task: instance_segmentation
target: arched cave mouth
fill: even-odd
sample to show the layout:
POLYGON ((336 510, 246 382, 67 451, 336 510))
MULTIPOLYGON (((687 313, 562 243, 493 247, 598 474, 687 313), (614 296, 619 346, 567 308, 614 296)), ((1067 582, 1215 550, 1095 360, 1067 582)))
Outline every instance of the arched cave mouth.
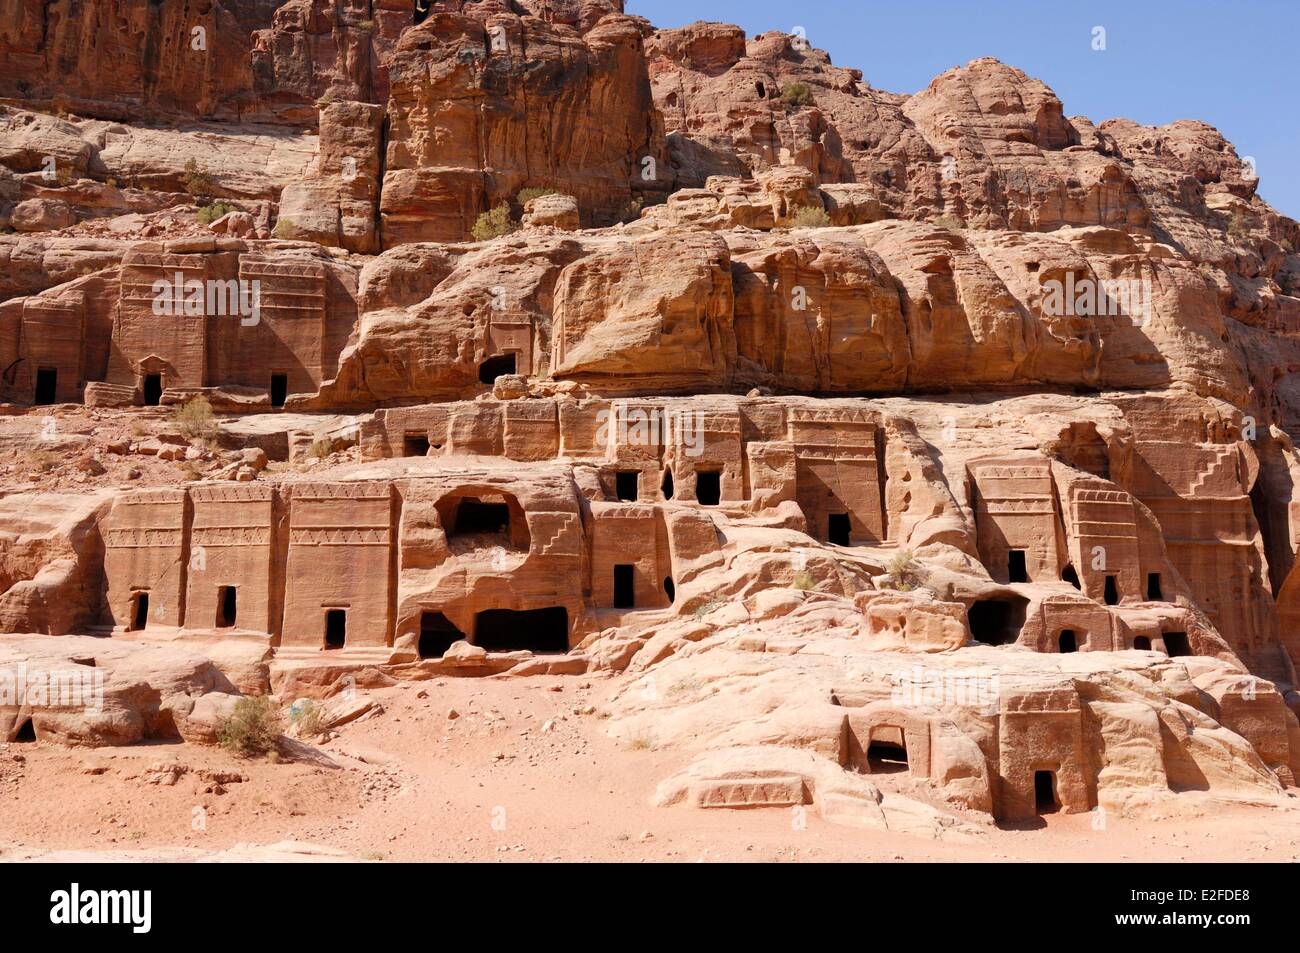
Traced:
POLYGON ((440 611, 427 610, 421 613, 418 643, 418 653, 421 659, 442 658, 453 643, 467 639, 465 634, 440 611))
POLYGON ((475 619, 474 644, 488 651, 514 651, 525 650, 540 654, 560 654, 569 652, 569 622, 567 609, 563 605, 529 610, 491 609, 478 612, 475 619))
POLYGON ((495 547, 516 552, 527 552, 530 545, 530 536, 524 511, 517 499, 511 494, 489 489, 470 488, 447 495, 435 505, 451 551, 457 554, 495 547))
POLYGON ((517 356, 513 353, 508 353, 487 358, 479 367, 479 382, 490 386, 501 376, 517 374, 517 356))
POLYGON ((968 623, 972 638, 979 643, 996 646, 1014 643, 1018 638, 1025 621, 1028 603, 1028 598, 1012 595, 990 597, 975 601, 968 610, 968 623))
POLYGON ((908 754, 904 743, 877 740, 873 739, 869 744, 867 755, 868 766, 871 774, 902 773, 909 771, 908 754))

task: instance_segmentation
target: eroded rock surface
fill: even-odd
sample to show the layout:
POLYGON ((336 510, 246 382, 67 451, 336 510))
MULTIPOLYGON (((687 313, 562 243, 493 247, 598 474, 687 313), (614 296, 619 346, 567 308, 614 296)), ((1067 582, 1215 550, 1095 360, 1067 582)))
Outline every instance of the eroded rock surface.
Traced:
MULTIPOLYGON (((913 96, 887 93, 796 37, 709 23, 659 31, 614 0, 434 3, 418 24, 404 2, 291 2, 61 5, 0 0, 0 535, 0 729, 5 740, 95 747, 163 739, 210 746, 242 697, 270 693, 289 712, 320 702, 319 735, 381 716, 381 707, 351 692, 433 679, 581 675, 611 680, 607 733, 630 748, 668 748, 681 756, 651 799, 660 806, 810 808, 832 823, 960 839, 1056 810, 1160 813, 1188 800, 1280 803, 1300 770, 1300 583, 1296 579, 1300 412, 1300 227, 1259 198, 1253 169, 1213 127, 1188 120, 1157 128, 1071 116, 1047 84, 987 57, 946 72, 913 96), (18 675, 97 686, 96 705, 18 693, 18 675)), ((312 733, 295 722, 293 756, 310 760, 312 733)))

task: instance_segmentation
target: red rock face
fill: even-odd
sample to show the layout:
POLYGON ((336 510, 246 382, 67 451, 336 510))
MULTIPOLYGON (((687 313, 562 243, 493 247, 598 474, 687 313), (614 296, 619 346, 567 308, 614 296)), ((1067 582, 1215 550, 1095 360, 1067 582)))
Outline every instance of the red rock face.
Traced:
POLYGON ((202 116, 238 114, 238 103, 247 99, 250 88, 248 65, 251 32, 269 25, 278 3, 272 0, 231 3, 191 0, 162 4, 144 0, 95 0, 74 6, 67 2, 46 3, 39 0, 7 0, 0 9, 4 35, 0 51, 0 72, 6 96, 61 102, 62 107, 86 114, 117 118, 142 117, 154 111, 202 116))
POLYGON ((576 196, 584 224, 607 224, 615 220, 635 195, 666 188, 655 167, 661 160, 642 52, 642 26, 632 18, 610 16, 583 35, 538 19, 488 14, 476 6, 471 15, 438 13, 403 35, 390 67, 392 87, 382 215, 384 244, 389 247, 407 241, 454 241, 465 237, 479 211, 510 201, 524 187, 547 187, 576 196))
MULTIPOLYGON (((1259 198, 1250 166, 1215 129, 1189 120, 1157 128, 1070 116, 1049 86, 993 59, 975 59, 909 96, 885 92, 793 37, 710 23, 662 31, 602 0, 299 0, 0 2, 0 532, 0 632, 62 637, 100 627, 128 640, 255 638, 256 660, 225 684, 183 651, 160 660, 119 648, 112 667, 177 686, 160 693, 171 714, 116 696, 114 719, 35 718, 36 731, 71 745, 171 736, 208 744, 239 689, 329 694, 350 665, 386 678, 446 674, 652 672, 691 699, 619 696, 608 710, 615 735, 654 723, 668 745, 708 751, 655 795, 704 807, 798 805, 812 789, 827 820, 889 827, 929 817, 931 833, 964 823, 951 806, 1020 821, 1036 813, 1036 776, 1053 764, 1053 805, 1070 811, 1153 802, 1193 786, 1274 798, 1299 770, 1300 520, 1300 227, 1259 198), (988 699, 898 702, 886 674, 919 658, 946 677, 989 665, 1005 680, 988 699), (925 808, 892 806, 871 780, 878 745, 903 754, 925 808)), ((37 640, 0 653, 56 666, 68 655, 37 640)), ((29 714, 0 705, 0 742, 18 734, 29 714)))

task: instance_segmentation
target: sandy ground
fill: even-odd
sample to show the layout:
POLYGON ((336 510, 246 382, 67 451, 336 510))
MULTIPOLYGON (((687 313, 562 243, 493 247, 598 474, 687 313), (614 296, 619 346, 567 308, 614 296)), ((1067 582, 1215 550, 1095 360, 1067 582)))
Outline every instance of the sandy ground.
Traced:
POLYGON ((738 811, 651 807, 650 798, 658 782, 686 762, 684 752, 625 748, 604 734, 600 703, 614 682, 586 677, 537 677, 522 679, 442 679, 374 691, 384 713, 343 727, 338 737, 319 747, 337 768, 308 757, 277 762, 241 760, 220 749, 168 744, 77 751, 40 744, 0 745, 0 860, 299 859, 534 861, 1181 861, 1300 861, 1300 797, 1278 806, 1208 804, 1197 793, 1178 797, 1178 812, 1161 819, 1108 818, 1104 830, 1095 830, 1092 815, 1053 815, 1036 829, 1000 829, 944 840, 830 825, 809 811, 802 826, 789 809, 738 811), (311 847, 267 847, 289 841, 311 847))

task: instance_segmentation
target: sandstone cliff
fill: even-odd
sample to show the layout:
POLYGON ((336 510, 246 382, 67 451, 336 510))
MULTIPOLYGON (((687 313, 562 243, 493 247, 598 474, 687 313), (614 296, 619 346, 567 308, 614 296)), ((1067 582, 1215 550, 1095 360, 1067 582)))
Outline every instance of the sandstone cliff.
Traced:
POLYGON ((655 801, 703 806, 814 806, 832 821, 939 833, 1050 810, 1148 810, 1191 795, 1277 798, 1300 770, 1300 588, 1295 567, 1300 507, 1300 226, 1260 199, 1253 170, 1214 128, 1188 120, 1157 128, 1071 116, 1047 84, 987 57, 946 72, 914 95, 888 93, 794 37, 707 22, 661 31, 612 0, 447 0, 420 16, 399 0, 126 3, 0 1, 0 489, 0 667, 82 665, 92 635, 104 640, 110 715, 0 703, 0 732, 92 746, 168 736, 205 744, 239 692, 331 696, 348 680, 609 671, 617 679, 610 734, 683 752, 655 801))

